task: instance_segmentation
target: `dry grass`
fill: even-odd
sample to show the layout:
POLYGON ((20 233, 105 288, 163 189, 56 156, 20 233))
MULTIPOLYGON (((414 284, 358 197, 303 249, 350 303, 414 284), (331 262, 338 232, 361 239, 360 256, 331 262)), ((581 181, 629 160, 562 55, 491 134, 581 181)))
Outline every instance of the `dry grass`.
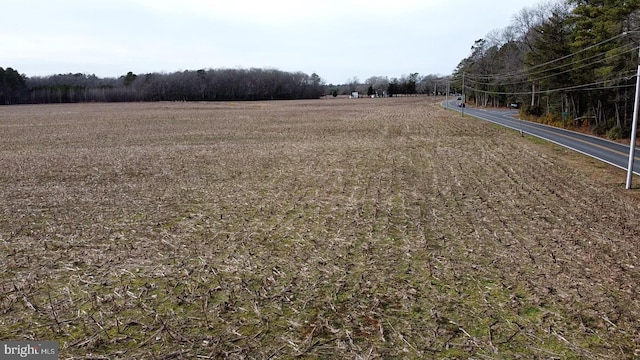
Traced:
POLYGON ((0 107, 0 255, 0 340, 44 339, 60 341, 61 358, 347 358, 616 359, 640 356, 639 250, 640 198, 623 190, 624 173, 563 150, 467 117, 463 119, 425 98, 238 103, 102 104, 0 107))

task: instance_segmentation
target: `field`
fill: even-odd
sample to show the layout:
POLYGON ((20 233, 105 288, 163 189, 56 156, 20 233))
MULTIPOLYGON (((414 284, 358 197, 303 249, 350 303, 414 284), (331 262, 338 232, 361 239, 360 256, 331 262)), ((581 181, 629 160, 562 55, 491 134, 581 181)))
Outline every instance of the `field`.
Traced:
POLYGON ((552 145, 441 108, 430 98, 417 98, 228 103, 85 104, 0 107, 0 340, 58 340, 62 359, 354 358, 521 359, 620 359, 640 357, 640 197, 637 190, 624 191, 626 173, 552 145))

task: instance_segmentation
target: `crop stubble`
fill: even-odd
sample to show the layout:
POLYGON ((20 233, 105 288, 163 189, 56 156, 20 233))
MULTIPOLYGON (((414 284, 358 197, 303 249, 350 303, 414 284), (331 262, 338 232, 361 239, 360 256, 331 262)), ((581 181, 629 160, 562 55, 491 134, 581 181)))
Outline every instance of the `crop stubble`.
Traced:
POLYGON ((60 341, 63 359, 107 355, 111 358, 287 358, 296 356, 324 358, 630 358, 640 355, 638 284, 638 237, 640 230, 638 197, 630 196, 608 177, 624 177, 622 171, 603 169, 570 152, 525 138, 483 122, 444 111, 432 99, 416 98, 237 103, 177 103, 22 106, 0 108, 1 254, 0 339, 47 339, 60 341))

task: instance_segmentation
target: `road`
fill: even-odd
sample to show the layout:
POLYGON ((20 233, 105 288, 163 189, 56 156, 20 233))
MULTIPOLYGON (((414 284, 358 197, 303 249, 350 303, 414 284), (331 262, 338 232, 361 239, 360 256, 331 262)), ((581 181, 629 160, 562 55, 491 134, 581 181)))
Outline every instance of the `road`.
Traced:
MULTIPOLYGON (((477 109, 466 107, 464 110, 464 116, 471 116, 507 127, 517 131, 543 139, 581 153, 627 171, 629 158, 629 146, 588 135, 532 122, 520 120, 516 117, 518 110, 497 110, 477 109)), ((634 159, 633 173, 640 176, 640 153, 638 147, 636 147, 634 159)), ((456 106, 457 100, 450 100, 447 107, 456 111, 461 112, 462 108, 456 106)), ((445 106, 447 105, 444 101, 441 105, 445 106)))

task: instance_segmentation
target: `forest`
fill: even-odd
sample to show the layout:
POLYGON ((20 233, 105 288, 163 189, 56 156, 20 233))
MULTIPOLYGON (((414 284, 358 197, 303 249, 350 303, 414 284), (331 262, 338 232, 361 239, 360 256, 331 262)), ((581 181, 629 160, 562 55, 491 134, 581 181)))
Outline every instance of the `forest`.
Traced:
POLYGON ((356 78, 349 79, 345 84, 333 85, 324 83, 320 76, 315 73, 308 75, 301 72, 294 73, 271 69, 214 69, 169 73, 151 73, 139 75, 130 72, 117 78, 100 78, 95 75, 88 75, 80 73, 70 74, 60 74, 43 77, 27 77, 11 67, 4 69, 0 67, 0 105, 21 104, 96 102, 185 101, 235 101, 312 99, 327 95, 348 95, 357 90, 362 94, 384 96, 426 94, 444 94, 446 81, 442 77, 435 75, 420 76, 417 72, 390 79, 385 76, 372 76, 363 83, 356 78))
POLYGON ((22 104, 92 102, 180 101, 266 100, 311 99, 320 97, 324 91, 320 77, 316 74, 308 75, 301 72, 288 72, 272 69, 214 69, 168 73, 150 73, 139 75, 130 72, 118 78, 104 78, 80 73, 72 74, 60 74, 43 77, 28 77, 11 68, 4 69, 0 68, 0 104, 22 104))
POLYGON ((565 127, 590 127, 594 133, 615 139, 629 136, 632 121, 638 61, 638 45, 640 41, 640 0, 563 0, 545 2, 531 8, 525 8, 513 17, 511 25, 506 28, 493 31, 474 43, 469 56, 460 62, 452 77, 452 86, 460 91, 464 90, 467 101, 482 106, 499 106, 512 105, 520 108, 523 115, 538 119, 543 122, 565 127))

